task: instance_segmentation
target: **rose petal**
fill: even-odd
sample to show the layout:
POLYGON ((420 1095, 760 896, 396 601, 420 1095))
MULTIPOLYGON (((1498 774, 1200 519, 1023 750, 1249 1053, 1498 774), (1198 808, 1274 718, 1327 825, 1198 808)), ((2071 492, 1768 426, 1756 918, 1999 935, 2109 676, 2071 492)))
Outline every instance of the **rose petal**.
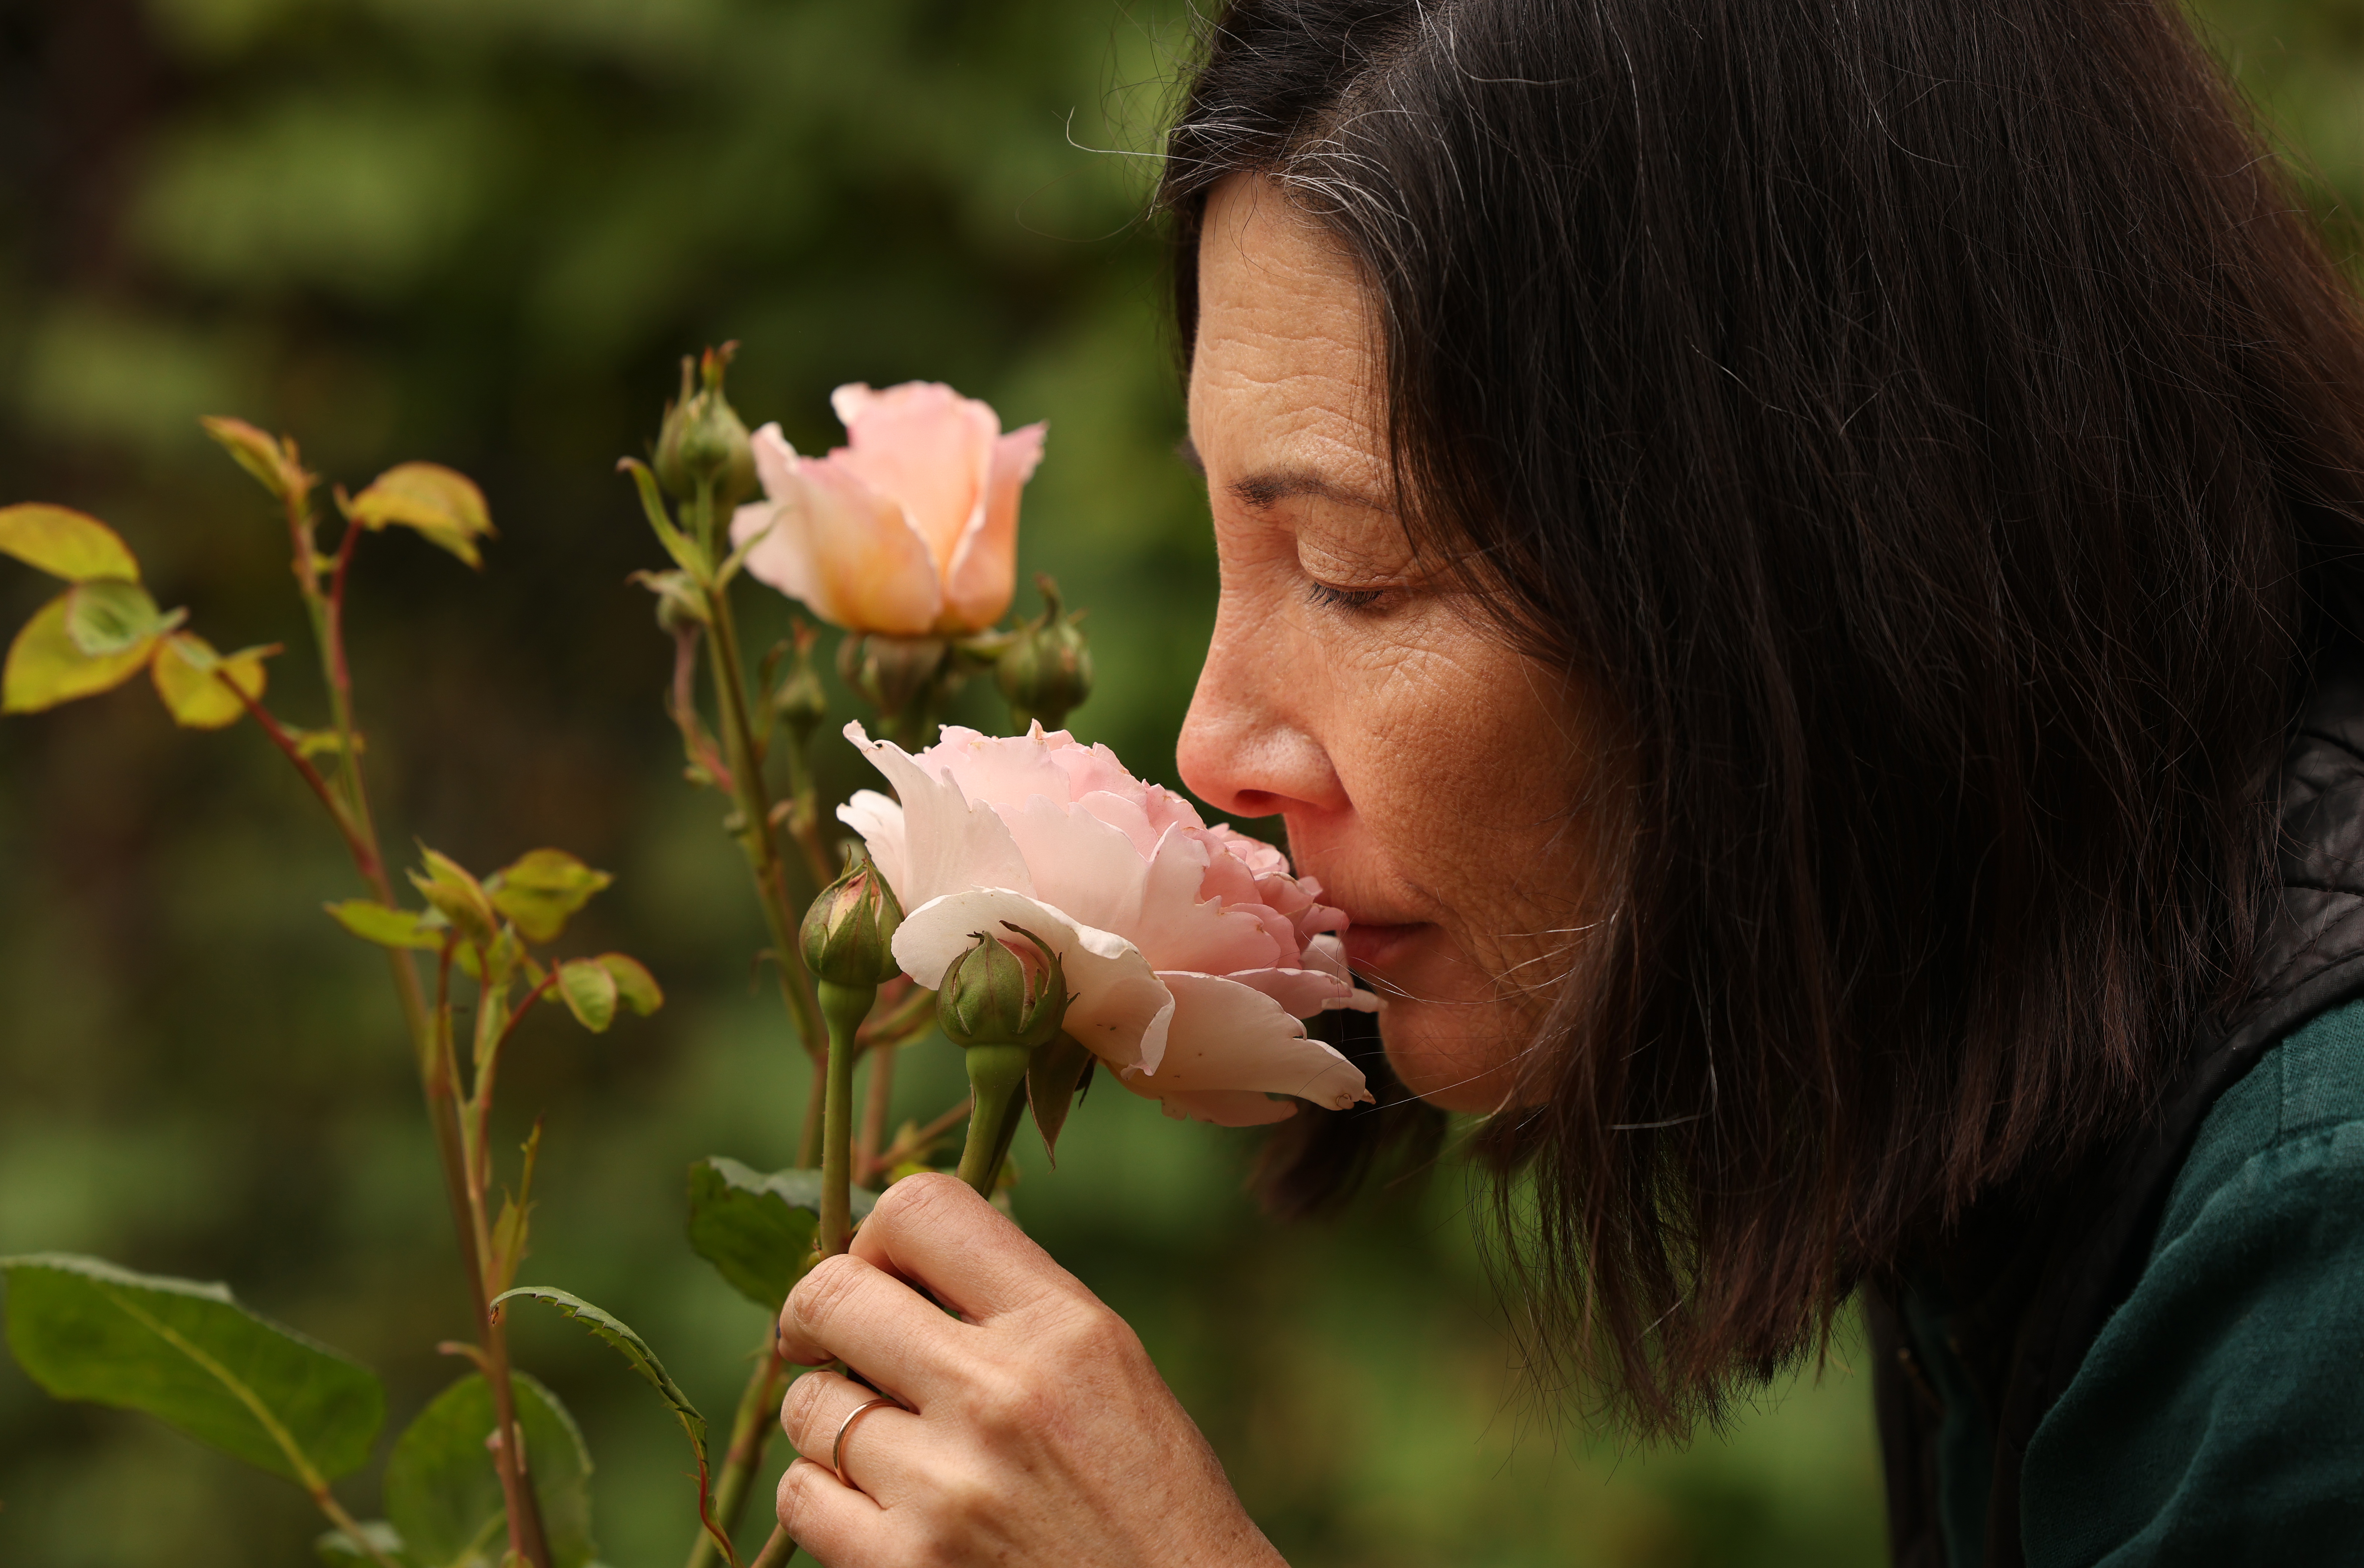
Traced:
POLYGON ((1251 1089, 1289 1095, 1334 1109, 1371 1098, 1360 1072, 1327 1044, 1306 1038, 1300 1022, 1264 992, 1221 976, 1161 972, 1156 977, 1175 997, 1175 1009, 1159 1062, 1127 1070, 1142 1087, 1160 1095, 1184 1091, 1251 1089))
POLYGON ((833 458, 798 461, 795 486, 782 503, 783 516, 775 533, 794 536, 792 526, 801 520, 802 544, 826 593, 841 612, 840 624, 857 629, 902 636, 922 635, 932 628, 942 607, 941 581, 925 542, 898 501, 875 490, 833 458))
POLYGON ((938 896, 980 885, 1009 887, 1031 896, 1033 884, 1024 861, 1001 819, 988 805, 970 803, 953 782, 931 775, 893 742, 870 740, 858 722, 847 725, 844 733, 886 776, 902 803, 904 821, 904 884, 888 880, 908 910, 938 896))
POLYGON ((1296 1102, 1244 1091, 1202 1091, 1168 1095, 1160 1102, 1168 1118, 1188 1119, 1226 1127, 1264 1125, 1286 1119, 1296 1112, 1296 1102))
POLYGON ((1300 968, 1271 968, 1228 973, 1225 978, 1265 993, 1296 1018, 1306 1018, 1333 1008, 1351 1006, 1352 984, 1320 970, 1300 968))
POLYGON ((995 624, 1009 607, 1014 592, 1016 547, 1020 492, 1040 462, 1046 426, 1037 423, 999 437, 994 443, 982 504, 959 539, 944 573, 945 619, 947 630, 978 630, 995 624))
POLYGON ((909 883, 905 811, 898 803, 875 791, 860 790, 836 810, 837 818, 861 836, 871 859, 900 900, 909 883))
POLYGON ((943 384, 913 382, 877 391, 861 383, 839 387, 832 395, 832 405, 848 431, 848 446, 831 456, 875 491, 895 499, 927 543, 940 583, 948 575, 963 537, 982 518, 1000 422, 987 404, 964 397, 943 384))

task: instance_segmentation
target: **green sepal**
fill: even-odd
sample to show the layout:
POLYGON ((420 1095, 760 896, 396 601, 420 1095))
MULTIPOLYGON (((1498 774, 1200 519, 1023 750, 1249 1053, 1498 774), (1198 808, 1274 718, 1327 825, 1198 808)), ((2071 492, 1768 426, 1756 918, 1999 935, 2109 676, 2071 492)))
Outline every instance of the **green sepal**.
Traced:
POLYGON ((1055 1168, 1055 1144, 1075 1097, 1095 1065, 1095 1058, 1074 1036, 1063 1029, 1031 1056, 1027 1072, 1027 1097, 1052 1162, 1055 1168))
POLYGON ((10 1349, 29 1376, 53 1396, 142 1410, 204 1443, 309 1489, 365 1463, 384 1418, 384 1394, 376 1377, 356 1362, 240 1307, 225 1285, 135 1273, 95 1258, 49 1253, 0 1258, 0 1277, 6 1279, 6 1329, 10 1349))
MULTIPOLYGON (((693 1250, 716 1268, 726 1282, 754 1304, 775 1314, 809 1263, 820 1204, 821 1178, 819 1171, 799 1168, 764 1174, 730 1157, 714 1156, 690 1166, 687 1235, 693 1250)), ((851 1215, 857 1220, 868 1215, 878 1199, 874 1192, 850 1189, 851 1215)))
MULTIPOLYGON (((486 1441, 496 1425, 491 1388, 481 1373, 470 1373, 448 1387, 424 1408, 396 1440, 383 1483, 385 1510, 412 1568, 488 1568, 506 1545, 504 1496, 486 1441)), ((591 1533, 590 1481, 593 1466, 579 1428, 552 1392, 527 1373, 512 1371, 510 1384, 553 1568, 584 1568, 597 1555, 591 1533)))
POLYGON ((658 481, 652 469, 634 458, 620 459, 619 468, 632 476, 648 520, 670 557, 699 585, 710 584, 714 576, 712 564, 703 547, 675 526, 668 515, 658 481))

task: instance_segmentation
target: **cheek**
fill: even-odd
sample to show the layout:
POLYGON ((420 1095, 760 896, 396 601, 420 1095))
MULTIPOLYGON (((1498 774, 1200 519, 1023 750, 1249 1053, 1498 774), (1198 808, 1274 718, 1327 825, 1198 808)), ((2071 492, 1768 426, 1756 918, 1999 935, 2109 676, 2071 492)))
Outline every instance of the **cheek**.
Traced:
POLYGON ((1571 856, 1557 849, 1568 800, 1567 713, 1546 697, 1547 677, 1530 660, 1464 631, 1456 638, 1437 637, 1431 648, 1406 653, 1356 690, 1346 706, 1341 773, 1360 826, 1401 875, 1436 901, 1436 917, 1468 930, 1499 929, 1504 906, 1547 895, 1571 856))

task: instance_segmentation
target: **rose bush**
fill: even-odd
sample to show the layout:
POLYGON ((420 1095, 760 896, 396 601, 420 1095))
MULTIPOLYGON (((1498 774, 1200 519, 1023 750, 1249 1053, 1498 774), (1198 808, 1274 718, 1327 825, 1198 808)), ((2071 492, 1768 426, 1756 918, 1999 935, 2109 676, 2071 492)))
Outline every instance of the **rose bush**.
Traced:
POLYGON ((1004 435, 993 408, 938 383, 907 383, 879 392, 861 383, 837 387, 831 404, 848 431, 848 444, 817 459, 798 454, 773 422, 753 437, 755 464, 765 499, 737 508, 730 529, 734 545, 748 546, 745 570, 833 624, 856 630, 910 637, 981 630, 998 621, 1013 597, 1019 495, 1041 458, 1045 427, 1038 423, 1004 435))
POLYGON ((1328 1045, 1307 1038, 1302 1019, 1332 1006, 1376 1006, 1348 978, 1339 940, 1346 915, 1321 904, 1317 882, 1292 876, 1280 851, 1202 819, 1185 798, 1132 776, 1110 750, 1034 726, 1026 737, 993 738, 954 726, 916 757, 849 724, 845 732, 893 784, 900 802, 864 790, 838 812, 860 835, 908 912, 892 945, 898 961, 922 986, 937 987, 948 965, 983 933, 1021 927, 1058 953, 1072 995, 1065 1027, 1133 1092, 1163 1101, 1167 1113, 1234 1127, 1279 1120, 1295 1109, 1281 1095, 1336 1109, 1371 1098, 1359 1071, 1328 1045))

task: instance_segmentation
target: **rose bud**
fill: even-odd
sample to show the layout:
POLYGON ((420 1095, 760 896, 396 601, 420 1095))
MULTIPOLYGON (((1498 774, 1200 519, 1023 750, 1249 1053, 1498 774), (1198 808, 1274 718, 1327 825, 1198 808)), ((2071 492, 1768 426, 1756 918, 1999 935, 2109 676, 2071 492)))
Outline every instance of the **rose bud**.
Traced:
POLYGON ((847 430, 847 444, 818 458, 798 453, 774 423, 753 436, 754 460, 765 498, 738 509, 730 529, 733 543, 747 549, 747 573, 800 601, 820 618, 850 630, 913 638, 980 632, 1001 619, 1013 594, 1020 495, 1043 453, 1043 428, 1040 423, 1005 433, 993 408, 940 384, 911 383, 879 390, 859 383, 837 387, 831 401, 847 430))
POLYGON ((919 703, 943 673, 949 647, 940 638, 849 633, 840 640, 838 657, 840 673, 850 687, 875 706, 890 723, 919 703))
POLYGON ((1056 584, 1045 574, 1035 579, 1046 606, 1040 619, 1021 625, 996 663, 996 680, 1020 729, 1038 721, 1045 730, 1060 729, 1067 714, 1089 696, 1094 678, 1090 652, 1078 625, 1082 612, 1063 616, 1056 584))
POLYGON ((700 386, 693 387, 693 362, 686 355, 682 361, 682 396, 665 409, 652 469, 664 488, 679 501, 693 498, 701 484, 710 484, 716 506, 728 510, 757 492, 758 482, 749 433, 723 395, 724 372, 738 345, 728 342, 719 350, 708 349, 699 362, 700 386))
POLYGON ((820 981, 847 988, 875 987, 901 972, 891 951, 891 941, 904 914, 893 890, 867 857, 858 853, 843 875, 817 896, 806 914, 801 931, 803 955, 808 971, 820 981))
POLYGON ((648 588, 656 596, 656 623, 668 635, 678 636, 702 627, 707 623, 707 609, 697 590, 685 571, 671 570, 663 572, 642 572, 634 574, 633 579, 648 588))
POLYGON ((815 728, 828 717, 827 694, 810 659, 810 651, 816 635, 808 625, 799 624, 790 670, 772 694, 772 706, 776 719, 787 729, 795 745, 802 751, 815 728))
POLYGON ((938 1022, 949 1040, 965 1048, 1014 1046, 1029 1051, 1058 1035, 1068 1000, 1059 955, 1029 930, 1005 921, 1005 928, 1024 938, 1041 955, 1041 973, 1036 976, 999 937, 975 932, 976 944, 955 959, 943 976, 938 997, 938 1022))

